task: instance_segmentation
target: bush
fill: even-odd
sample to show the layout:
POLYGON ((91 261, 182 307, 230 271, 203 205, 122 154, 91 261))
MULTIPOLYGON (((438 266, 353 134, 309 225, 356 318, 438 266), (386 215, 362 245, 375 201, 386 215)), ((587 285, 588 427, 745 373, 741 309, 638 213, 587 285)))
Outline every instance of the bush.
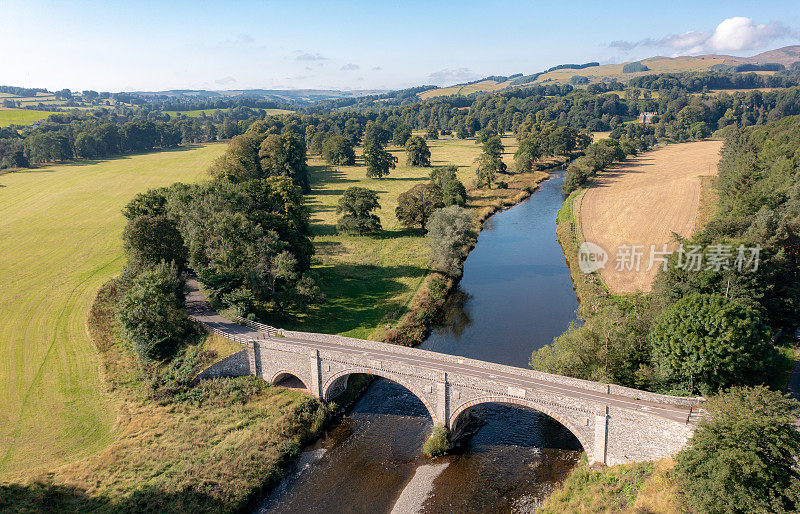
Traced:
POLYGON ((184 283, 173 264, 162 263, 151 269, 146 270, 133 280, 133 284, 119 305, 118 314, 123 334, 132 344, 134 350, 143 361, 158 360, 171 357, 183 342, 187 334, 189 323, 184 304, 184 283))
POLYGON ((474 237, 473 226, 474 217, 468 209, 457 206, 450 206, 436 211, 432 214, 429 225, 429 231, 426 238, 431 251, 432 267, 436 270, 451 276, 458 276, 461 272, 463 259, 466 253, 467 246, 471 243, 474 237))
POLYGON ((447 429, 441 425, 435 425, 431 435, 425 442, 423 448, 423 453, 430 458, 442 456, 446 454, 449 448, 448 435, 447 429))
POLYGON ((708 401, 705 407, 708 414, 701 419, 697 429, 685 448, 676 457, 676 471, 682 484, 686 499, 700 512, 796 512, 800 504, 800 475, 796 467, 796 457, 800 452, 800 435, 794 426, 800 411, 798 403, 779 393, 762 386, 756 388, 736 387, 708 401))
POLYGON ((508 187, 508 183, 504 181, 500 180, 502 181, 497 181, 496 184, 497 189, 507 189, 508 187))

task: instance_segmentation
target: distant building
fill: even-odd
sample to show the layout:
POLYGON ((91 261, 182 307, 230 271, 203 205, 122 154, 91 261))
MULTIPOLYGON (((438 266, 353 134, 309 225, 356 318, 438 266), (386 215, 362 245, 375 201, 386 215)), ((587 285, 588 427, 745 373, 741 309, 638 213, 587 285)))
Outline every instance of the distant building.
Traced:
POLYGON ((653 118, 658 114, 654 112, 643 112, 645 113, 640 113, 638 120, 639 123, 648 124, 653 123, 653 118))

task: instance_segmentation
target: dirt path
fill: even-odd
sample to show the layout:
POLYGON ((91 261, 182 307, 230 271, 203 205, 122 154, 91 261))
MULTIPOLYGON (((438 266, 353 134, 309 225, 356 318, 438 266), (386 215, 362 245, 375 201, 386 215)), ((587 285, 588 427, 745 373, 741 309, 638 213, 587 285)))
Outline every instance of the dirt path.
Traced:
POLYGON ((672 232, 687 236, 696 229, 701 188, 700 176, 716 175, 722 141, 700 141, 666 146, 644 154, 622 165, 600 174, 595 185, 584 194, 580 207, 580 220, 584 241, 597 244, 608 253, 608 261, 600 273, 611 293, 649 292, 660 264, 657 260, 649 271, 651 244, 657 252, 672 241, 672 232), (620 270, 618 256, 627 254, 631 256, 641 252, 638 272, 633 259, 624 259, 624 268, 620 270), (642 247, 636 250, 619 250, 622 245, 642 247))

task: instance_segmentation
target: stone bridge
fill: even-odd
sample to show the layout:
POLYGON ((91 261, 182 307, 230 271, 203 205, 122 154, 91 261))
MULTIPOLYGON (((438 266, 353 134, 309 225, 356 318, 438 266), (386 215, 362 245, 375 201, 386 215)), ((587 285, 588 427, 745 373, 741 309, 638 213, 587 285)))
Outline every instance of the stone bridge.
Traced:
POLYGON ((541 412, 555 419, 576 436, 592 463, 614 464, 656 459, 672 455, 681 449, 693 430, 700 411, 701 399, 666 396, 619 386, 588 381, 423 350, 332 335, 285 331, 268 335, 258 329, 265 326, 246 327, 226 320, 207 308, 194 291, 187 301, 192 316, 213 330, 242 343, 246 348, 208 368, 198 378, 252 374, 274 384, 290 377, 298 378, 312 395, 324 401, 331 401, 346 388, 348 377, 354 374, 367 374, 385 378, 404 386, 425 405, 434 423, 456 432, 470 407, 484 403, 512 404, 541 412))

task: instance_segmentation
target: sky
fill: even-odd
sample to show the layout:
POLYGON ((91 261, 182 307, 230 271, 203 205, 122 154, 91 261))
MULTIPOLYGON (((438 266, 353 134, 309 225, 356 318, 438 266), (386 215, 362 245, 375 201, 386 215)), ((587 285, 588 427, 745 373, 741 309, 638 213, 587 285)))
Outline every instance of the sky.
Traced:
POLYGON ((657 2, 635 1, 454 1, 268 1, 179 1, 0 0, 0 84, 57 89, 112 91, 130 91, 180 89, 396 89, 425 84, 450 85, 493 75, 530 74, 558 64, 597 61, 603 64, 637 60, 656 55, 672 56, 720 53, 745 56, 800 42, 800 1, 683 1, 657 2))

